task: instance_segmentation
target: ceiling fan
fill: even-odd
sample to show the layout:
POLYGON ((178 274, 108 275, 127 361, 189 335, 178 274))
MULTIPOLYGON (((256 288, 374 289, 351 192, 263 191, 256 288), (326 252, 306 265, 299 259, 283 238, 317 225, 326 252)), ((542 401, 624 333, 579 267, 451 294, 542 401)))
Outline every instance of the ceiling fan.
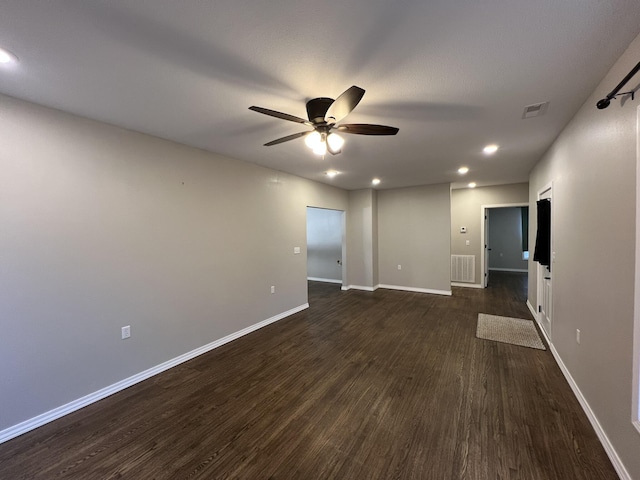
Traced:
POLYGON ((394 127, 370 124, 337 124, 355 108, 363 97, 365 90, 356 86, 352 86, 344 92, 336 99, 321 97, 309 100, 306 104, 308 120, 284 113, 256 106, 249 107, 249 109, 263 114, 313 127, 312 131, 299 132, 268 142, 264 146, 271 146, 306 136, 305 142, 317 155, 324 155, 327 151, 333 155, 340 154, 344 141, 335 131, 349 134, 368 135, 396 135, 400 129, 394 127))

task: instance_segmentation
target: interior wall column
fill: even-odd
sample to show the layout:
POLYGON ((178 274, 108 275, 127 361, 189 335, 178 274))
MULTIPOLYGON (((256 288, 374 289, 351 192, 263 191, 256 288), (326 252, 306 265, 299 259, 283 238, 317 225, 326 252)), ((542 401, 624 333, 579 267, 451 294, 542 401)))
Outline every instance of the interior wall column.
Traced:
POLYGON ((368 289, 375 289, 379 283, 378 272, 377 191, 370 189, 349 191, 349 207, 347 221, 347 251, 348 277, 346 285, 356 288, 361 287, 368 289))

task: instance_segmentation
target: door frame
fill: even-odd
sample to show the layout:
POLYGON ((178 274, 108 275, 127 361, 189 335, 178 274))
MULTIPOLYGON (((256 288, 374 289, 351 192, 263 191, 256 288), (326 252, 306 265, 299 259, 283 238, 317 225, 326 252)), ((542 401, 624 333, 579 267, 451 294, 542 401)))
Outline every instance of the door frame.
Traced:
MULTIPOLYGON (((536 302, 536 320, 542 332, 545 336, 548 343, 551 345, 553 325, 553 273, 550 273, 549 288, 550 292, 549 311, 549 330, 543 327, 542 318, 542 314, 540 308, 544 294, 544 283, 545 267, 536 261, 536 287, 537 291, 536 302)), ((553 182, 549 182, 538 190, 536 200, 547 198, 551 200, 551 229, 550 227, 551 258, 550 263, 553 264, 555 259, 554 244, 554 213, 553 190, 553 182)), ((536 232, 538 226, 536 220, 536 232)), ((530 256, 531 260, 534 257, 530 256)))
POLYGON ((481 287, 486 289, 488 280, 488 262, 486 261, 488 240, 488 223, 486 220, 487 214, 487 210, 500 208, 521 207, 529 206, 529 203, 525 202, 519 202, 515 203, 493 204, 481 205, 480 219, 481 229, 481 233, 480 238, 482 242, 481 249, 481 269, 480 267, 481 275, 481 287))
POLYGON ((636 161, 636 220, 635 271, 634 304, 634 333, 633 362, 633 381, 632 404, 632 422, 635 428, 640 432, 640 189, 640 149, 640 105, 637 109, 636 142, 637 142, 636 161))

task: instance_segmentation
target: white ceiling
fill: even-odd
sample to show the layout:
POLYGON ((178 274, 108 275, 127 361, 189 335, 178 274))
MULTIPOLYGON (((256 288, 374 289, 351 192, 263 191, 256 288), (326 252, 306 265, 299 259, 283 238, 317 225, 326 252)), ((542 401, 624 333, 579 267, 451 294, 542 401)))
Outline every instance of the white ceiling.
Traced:
POLYGON ((453 182, 455 187, 472 180, 484 185, 527 181, 529 172, 625 48, 640 31, 640 2, 636 0, 323 0, 274 0, 268 3, 251 0, 3 0, 0 6, 0 46, 10 50, 21 59, 16 68, 0 68, 0 92, 5 94, 348 189, 369 188, 372 176, 382 178, 381 188, 453 182), (354 83, 367 91, 362 101, 345 120, 349 123, 375 123, 400 127, 397 137, 347 136, 343 154, 322 159, 312 154, 301 139, 270 147, 261 146, 268 141, 303 130, 307 127, 248 111, 252 104, 306 118, 305 101, 316 96, 337 96, 354 83), (550 100, 545 116, 522 120, 524 106, 550 100), (487 143, 498 143, 502 148, 491 158, 480 153, 487 143), (322 173, 331 167, 343 173, 332 180, 322 173), (471 169, 463 180, 456 170, 464 164, 471 169))

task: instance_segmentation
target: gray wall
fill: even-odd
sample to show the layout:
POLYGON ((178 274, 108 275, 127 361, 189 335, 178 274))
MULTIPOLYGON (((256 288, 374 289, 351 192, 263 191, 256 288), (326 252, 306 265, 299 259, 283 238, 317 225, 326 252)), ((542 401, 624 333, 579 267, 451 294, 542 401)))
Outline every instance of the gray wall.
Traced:
POLYGON ((481 258, 483 242, 481 235, 481 205, 495 205, 521 203, 529 203, 529 187, 528 183, 494 186, 471 189, 467 188, 452 190, 451 201, 451 239, 451 255, 475 255, 476 259, 475 273, 476 278, 474 283, 480 284, 482 276, 481 265, 481 258), (460 226, 467 226, 467 234, 460 233, 460 226), (466 239, 471 243, 468 247, 465 243, 466 239))
POLYGON ((370 189, 349 191, 349 210, 347 214, 347 273, 348 279, 346 283, 350 286, 363 287, 369 289, 375 288, 378 284, 378 234, 377 191, 370 189))
POLYGON ((307 212, 307 277, 326 280, 342 281, 342 264, 343 224, 343 212, 341 211, 308 207, 307 212))
MULTIPOLYGON (((615 100, 607 110, 597 110, 595 104, 624 77, 640 58, 639 36, 613 67, 549 150, 542 161, 537 164, 530 175, 530 199, 533 206, 540 188, 553 181, 553 249, 556 253, 556 261, 552 264, 553 300, 552 339, 554 346, 632 477, 640 480, 640 435, 632 425, 632 390, 634 291, 636 164, 638 100, 615 100), (581 329, 581 345, 576 344, 576 329, 581 329)), ((535 307, 537 295, 537 271, 532 261, 529 273, 529 300, 535 307)), ((530 242, 533 247, 536 229, 535 208, 530 210, 530 242)), ((627 86, 633 88, 638 84, 638 76, 627 86)))
POLYGON ((348 192, 296 177, 6 97, 0 95, 0 228, 0 388, 0 431, 249 326, 307 303, 305 240, 307 205, 344 210, 348 207, 348 192), (120 327, 131 324, 132 338, 120 340, 120 327), (294 246, 301 246, 303 254, 293 255, 294 246), (270 285, 276 285, 276 294, 270 294, 270 285))
POLYGON ((522 209, 519 207, 509 207, 505 208, 495 208, 489 210, 488 227, 489 246, 491 249, 489 253, 489 269, 502 270, 518 270, 527 271, 528 265, 527 261, 522 259, 522 209))
POLYGON ((450 253, 451 241, 450 232, 451 212, 450 189, 449 184, 378 191, 378 218, 379 280, 381 285, 399 286, 446 292, 450 292, 450 253), (402 270, 398 270, 397 265, 402 265, 402 270))

